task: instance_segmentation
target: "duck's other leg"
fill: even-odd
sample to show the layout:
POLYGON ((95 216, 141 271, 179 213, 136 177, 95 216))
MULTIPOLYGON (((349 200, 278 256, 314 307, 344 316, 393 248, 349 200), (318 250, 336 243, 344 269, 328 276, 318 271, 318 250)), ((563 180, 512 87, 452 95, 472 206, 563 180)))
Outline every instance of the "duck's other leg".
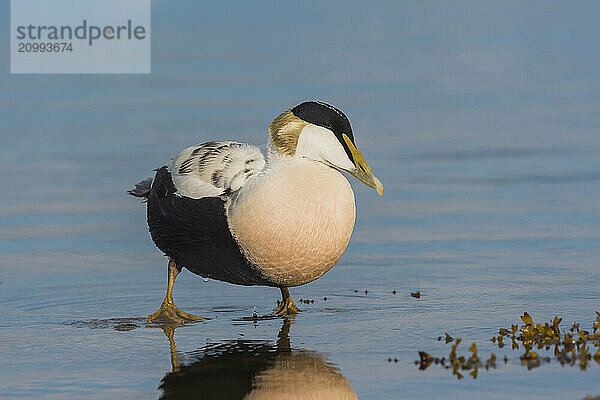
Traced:
POLYGON ((282 296, 282 301, 278 303, 277 307, 275 307, 273 311, 275 311, 276 315, 291 315, 296 314, 302 310, 297 307, 294 302, 291 296, 287 287, 280 287, 281 292, 282 296))
POLYGON ((172 292, 175 280, 180 271, 180 270, 173 259, 169 259, 168 268, 168 284, 165 298, 160 308, 154 313, 147 317, 147 322, 155 322, 157 321, 171 323, 188 323, 200 321, 205 319, 183 311, 177 308, 174 303, 172 295, 172 292))

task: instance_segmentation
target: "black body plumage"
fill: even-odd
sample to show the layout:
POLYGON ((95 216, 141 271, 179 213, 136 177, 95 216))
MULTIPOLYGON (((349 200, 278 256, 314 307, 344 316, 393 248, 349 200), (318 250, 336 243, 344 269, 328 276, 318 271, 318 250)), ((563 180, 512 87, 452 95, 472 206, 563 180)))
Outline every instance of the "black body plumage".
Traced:
POLYGON ((276 286, 261 277, 244 256, 229 229, 225 209, 225 201, 220 197, 206 197, 195 199, 179 195, 166 166, 158 169, 147 195, 147 220, 152 238, 157 247, 176 262, 179 267, 184 267, 196 274, 213 279, 240 285, 257 285, 276 286))

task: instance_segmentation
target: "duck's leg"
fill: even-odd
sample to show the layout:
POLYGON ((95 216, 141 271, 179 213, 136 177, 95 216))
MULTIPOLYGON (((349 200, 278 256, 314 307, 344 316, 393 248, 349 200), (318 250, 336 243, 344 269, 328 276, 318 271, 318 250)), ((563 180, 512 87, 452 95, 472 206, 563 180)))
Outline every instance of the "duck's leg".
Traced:
POLYGON ((273 311, 275 311, 276 315, 291 315, 296 314, 302 310, 297 307, 294 302, 291 296, 287 287, 280 287, 282 295, 282 301, 278 303, 277 307, 275 307, 273 311))
POLYGON ((165 298, 160 308, 154 313, 147 317, 147 322, 153 322, 157 321, 173 323, 180 323, 180 324, 200 321, 205 319, 183 311, 177 308, 174 303, 172 295, 172 292, 175 280, 180 271, 173 259, 169 259, 168 270, 168 284, 165 298))

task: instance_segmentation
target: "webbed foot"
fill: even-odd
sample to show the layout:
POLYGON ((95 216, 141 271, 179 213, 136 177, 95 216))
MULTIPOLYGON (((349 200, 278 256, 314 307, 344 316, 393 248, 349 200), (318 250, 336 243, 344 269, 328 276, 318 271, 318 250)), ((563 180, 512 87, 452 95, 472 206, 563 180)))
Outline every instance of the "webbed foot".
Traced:
POLYGON ((195 315, 185 312, 181 310, 172 303, 164 301, 159 309, 155 312, 147 317, 146 319, 148 323, 157 322, 174 323, 179 324, 192 323, 197 322, 202 320, 206 320, 206 318, 199 317, 195 315))
POLYGON ((207 319, 205 319, 183 311, 176 307, 173 300, 172 292, 175 280, 180 271, 173 259, 170 259, 168 266, 168 280, 166 296, 160 308, 155 312, 146 318, 147 323, 158 322, 169 324, 179 324, 192 323, 207 319))
POLYGON ((302 311, 302 310, 297 307, 294 302, 290 294, 288 289, 284 287, 280 288, 282 295, 282 301, 278 301, 278 305, 273 310, 277 316, 289 315, 294 315, 302 311))

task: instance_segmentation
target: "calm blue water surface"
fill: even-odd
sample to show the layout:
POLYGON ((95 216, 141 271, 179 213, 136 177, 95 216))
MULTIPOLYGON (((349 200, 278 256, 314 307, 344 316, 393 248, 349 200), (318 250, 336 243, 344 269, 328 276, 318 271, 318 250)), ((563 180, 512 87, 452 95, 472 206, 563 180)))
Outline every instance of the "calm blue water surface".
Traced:
MULTIPOLYGON (((9 75, 8 39, 0 45, 0 189, 0 398, 73 399, 154 398, 193 394, 198 398, 275 398, 275 392, 292 386, 299 398, 306 398, 298 388, 328 386, 322 393, 365 399, 576 399, 600 395, 600 366, 592 360, 587 369, 562 365, 555 359, 531 370, 521 364, 519 350, 499 349, 488 339, 527 311, 539 322, 562 316, 565 329, 575 321, 590 330, 600 302, 600 5, 592 2, 330 2, 227 2, 153 1, 152 75, 9 75), (176 329, 172 344, 162 329, 146 326, 141 319, 161 304, 166 280, 166 260, 149 240, 144 205, 124 192, 186 146, 213 139, 233 139, 264 144, 267 124, 283 110, 306 99, 320 99, 336 105, 350 117, 360 149, 387 189, 383 197, 353 181, 359 218, 349 247, 339 264, 321 279, 291 291, 295 299, 314 299, 293 322, 280 319, 249 321, 243 318, 269 313, 279 295, 278 290, 207 282, 185 271, 177 280, 174 297, 181 308, 212 320, 176 329), (414 363, 420 351, 447 357, 450 347, 436 339, 445 332, 464 339, 463 355, 472 341, 486 358, 492 351, 509 361, 459 380, 450 371, 435 365, 421 372, 414 363), (419 289, 421 299, 409 296, 419 289)), ((0 20, 9 27, 8 3, 0 9, 0 20)))

